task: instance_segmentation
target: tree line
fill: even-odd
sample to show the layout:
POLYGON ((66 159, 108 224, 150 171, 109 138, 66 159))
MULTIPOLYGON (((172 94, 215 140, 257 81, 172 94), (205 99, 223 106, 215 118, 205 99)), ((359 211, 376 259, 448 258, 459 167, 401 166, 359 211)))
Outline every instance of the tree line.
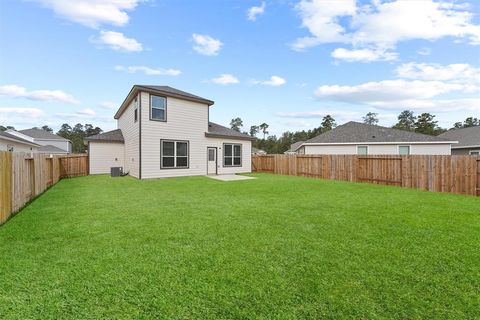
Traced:
MULTIPOLYGON (((264 150, 268 153, 282 153, 290 149, 291 144, 300 141, 305 141, 330 130, 337 126, 336 120, 330 115, 326 115, 322 120, 319 126, 313 129, 293 132, 287 131, 283 133, 280 137, 274 135, 268 136, 268 131, 269 125, 265 123, 250 126, 249 131, 242 131, 243 126, 243 122, 241 118, 233 118, 230 124, 232 129, 249 135, 258 139, 252 142, 253 147, 264 150), (258 138, 258 134, 263 135, 258 138)), ((416 116, 412 110, 403 110, 397 117, 397 123, 392 126, 392 128, 435 136, 447 131, 448 129, 439 127, 434 115, 429 113, 422 113, 416 116)), ((468 117, 462 122, 456 122, 451 129, 480 126, 480 119, 475 117, 468 117)), ((379 122, 378 113, 368 112, 362 119, 364 123, 371 125, 378 125, 379 122)))
MULTIPOLYGON (((91 124, 85 124, 83 125, 79 123, 75 124, 73 127, 66 123, 61 125, 60 130, 56 132, 56 134, 71 141, 72 143, 72 149, 73 153, 83 153, 87 150, 83 140, 86 137, 102 133, 104 131, 99 127, 95 127, 91 124)), ((40 129, 51 133, 55 133, 53 129, 47 125, 40 127, 33 127, 36 129, 40 129)), ((15 130, 14 126, 4 126, 0 125, 0 131, 4 131, 10 129, 15 130)))

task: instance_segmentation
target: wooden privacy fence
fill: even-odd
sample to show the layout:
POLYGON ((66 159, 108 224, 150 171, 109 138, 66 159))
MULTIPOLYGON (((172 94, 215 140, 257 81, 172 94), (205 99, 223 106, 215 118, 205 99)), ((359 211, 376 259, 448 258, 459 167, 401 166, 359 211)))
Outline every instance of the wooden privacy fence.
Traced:
POLYGON ((28 202, 59 181, 61 178, 88 175, 88 155, 57 156, 51 157, 46 155, 38 154, 14 153, 10 152, 0 151, 0 225, 4 222, 14 213, 18 211, 28 202))
POLYGON ((252 171, 280 174, 359 182, 365 182, 399 186, 407 188, 413 188, 439 192, 447 192, 468 195, 480 196, 480 157, 464 156, 420 155, 398 156, 383 155, 373 156, 351 155, 265 155, 261 156, 252 156, 252 171))

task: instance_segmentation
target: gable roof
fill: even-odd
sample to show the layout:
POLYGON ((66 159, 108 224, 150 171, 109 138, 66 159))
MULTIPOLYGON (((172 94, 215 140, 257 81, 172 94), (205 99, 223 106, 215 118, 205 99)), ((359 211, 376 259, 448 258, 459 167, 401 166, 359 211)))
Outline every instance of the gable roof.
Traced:
POLYGON ((294 152, 305 142, 303 141, 299 141, 297 142, 296 142, 292 144, 291 143, 290 149, 285 152, 294 152))
POLYGON ((205 133, 205 136, 210 137, 218 137, 223 138, 223 137, 235 139, 246 140, 255 140, 255 138, 245 134, 226 127, 220 125, 212 122, 209 122, 208 128, 208 132, 205 133))
POLYGON ((19 132, 35 139, 46 140, 56 140, 69 141, 69 140, 57 135, 50 132, 48 132, 44 130, 35 128, 30 128, 32 129, 18 130, 18 132, 19 132))
POLYGON ((454 149, 470 147, 480 147, 480 126, 476 126, 474 127, 463 128, 457 129, 453 129, 446 132, 438 136, 448 140, 455 140, 459 143, 451 147, 454 149))
POLYGON ((8 133, 3 131, 0 131, 0 138, 3 138, 7 140, 25 144, 38 147, 39 146, 40 146, 39 144, 29 141, 14 135, 8 133))
POLYGON ((40 146, 38 149, 39 153, 57 153, 68 154, 68 151, 64 150, 52 145, 46 145, 44 146, 40 146))
POLYGON ((454 143, 457 141, 451 141, 441 137, 433 136, 407 131, 385 127, 355 122, 351 121, 346 123, 306 141, 305 144, 317 144, 354 143, 375 143, 388 142, 386 143, 399 142, 403 143, 410 142, 429 142, 438 143, 442 142, 449 143, 454 143))
POLYGON ((113 130, 96 135, 91 136, 84 138, 84 141, 89 141, 108 142, 117 142, 122 143, 124 142, 124 138, 121 129, 116 129, 114 130, 113 130))
POLYGON ((113 118, 118 119, 121 115, 126 109, 139 91, 145 91, 150 93, 162 95, 167 97, 171 97, 186 100, 206 104, 209 106, 214 104, 214 101, 180 90, 169 86, 145 85, 134 85, 113 118))

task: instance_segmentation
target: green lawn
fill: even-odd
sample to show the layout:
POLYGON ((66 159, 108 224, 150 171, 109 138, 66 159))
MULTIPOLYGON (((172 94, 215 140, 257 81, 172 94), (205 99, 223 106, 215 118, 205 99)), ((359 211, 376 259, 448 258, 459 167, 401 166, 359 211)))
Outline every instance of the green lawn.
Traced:
POLYGON ((0 319, 89 319, 114 318, 220 319, 370 318, 401 319, 480 318, 480 199, 476 198, 372 185, 258 174, 256 180, 222 182, 200 177, 139 181, 132 178, 112 178, 105 176, 93 176, 62 180, 0 228, 0 319))

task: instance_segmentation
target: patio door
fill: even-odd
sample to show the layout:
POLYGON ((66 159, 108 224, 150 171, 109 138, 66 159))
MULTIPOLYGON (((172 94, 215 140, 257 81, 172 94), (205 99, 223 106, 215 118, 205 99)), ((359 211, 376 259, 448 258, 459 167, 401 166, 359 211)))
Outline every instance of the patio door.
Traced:
POLYGON ((215 147, 208 147, 207 150, 207 174, 210 175, 216 175, 217 173, 217 148, 215 147))

